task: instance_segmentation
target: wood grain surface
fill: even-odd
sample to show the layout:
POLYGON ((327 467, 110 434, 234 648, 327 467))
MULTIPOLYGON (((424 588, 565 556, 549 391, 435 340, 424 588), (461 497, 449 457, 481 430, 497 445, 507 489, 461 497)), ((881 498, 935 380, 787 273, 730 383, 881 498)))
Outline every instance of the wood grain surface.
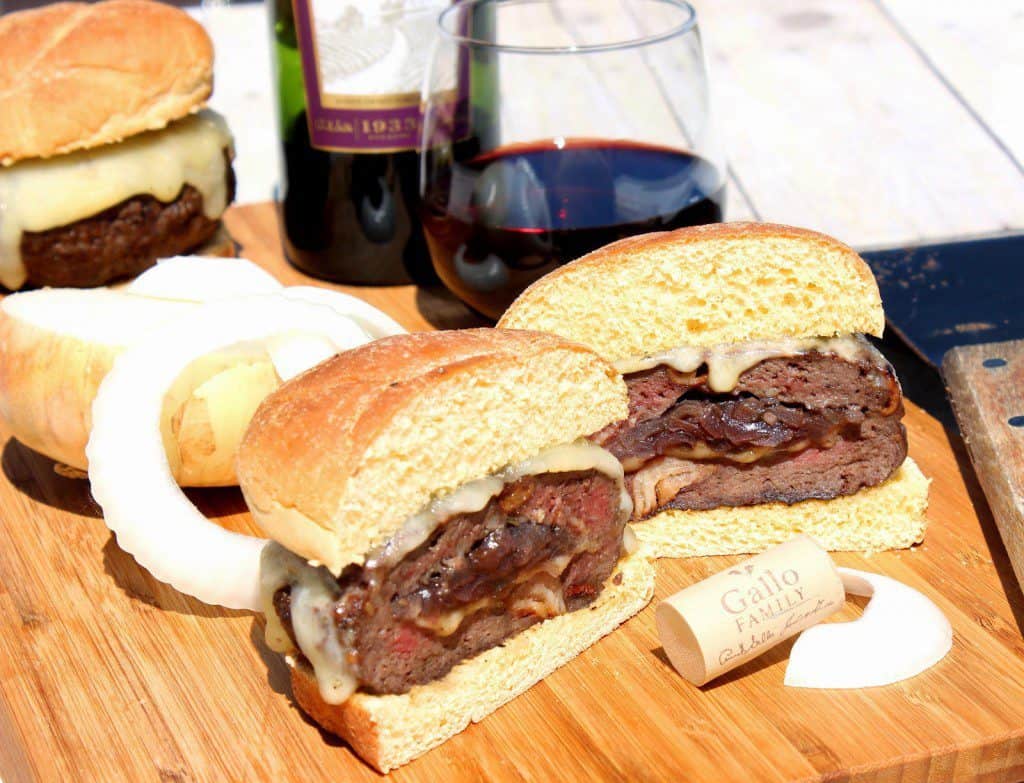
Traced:
MULTIPOLYGON (((1024 224, 1024 175, 965 102, 939 78, 931 64, 895 24, 886 4, 878 0, 819 0, 813 3, 780 0, 705 0, 697 4, 719 100, 719 122, 732 168, 760 219, 815 228, 862 249, 997 231, 1024 224)), ((1000 38, 980 42, 989 49, 983 63, 990 87, 1016 71, 1020 51, 1004 62, 994 57, 1000 38)), ((995 0, 985 4, 988 12, 1001 19, 1008 46, 1012 47, 1013 4, 995 0)), ((917 3, 921 13, 961 30, 963 14, 941 17, 932 3, 917 3)), ((1020 113, 1005 104, 996 104, 1006 114, 1020 113)))
MULTIPOLYGON (((911 404, 906 415, 912 453, 933 482, 928 538, 914 550, 874 555, 838 554, 838 564, 885 573, 919 588, 949 616, 955 632, 953 651, 937 667, 910 681, 883 688, 824 692, 783 687, 788 644, 698 690, 672 672, 656 638, 653 604, 612 635, 490 717, 392 775, 398 781, 645 780, 710 781, 1014 781, 1024 779, 1024 601, 961 446, 935 421, 911 404)), ((88 484, 56 475, 53 464, 0 432, 0 776, 6 782, 68 780, 99 781, 371 781, 380 778, 344 746, 305 720, 290 697, 285 664, 262 643, 260 621, 252 615, 203 606, 153 579, 116 545, 89 496, 88 484)), ((442 296, 395 288, 357 291, 413 329, 475 322, 463 308, 442 296)), ((227 223, 246 253, 289 283, 308 282, 281 261, 272 207, 233 209, 227 223)), ((660 561, 656 601, 734 562, 735 557, 660 561)), ((192 493, 205 512, 233 530, 252 529, 236 489, 192 493)), ((851 602, 841 616, 849 620, 861 610, 851 602)))
POLYGON ((967 113, 1007 154, 1007 161, 1021 172, 1024 161, 1024 113, 1009 98, 1019 86, 1024 70, 1024 52, 1018 44, 1024 34, 1024 0, 990 0, 973 6, 970 13, 963 13, 962 0, 930 0, 927 4, 916 0, 878 0, 878 5, 892 21, 908 44, 919 52, 921 58, 962 104, 967 113))
POLYGON ((978 475, 1019 582, 1024 584, 1024 339, 953 348, 943 359, 943 370, 956 416, 978 475))

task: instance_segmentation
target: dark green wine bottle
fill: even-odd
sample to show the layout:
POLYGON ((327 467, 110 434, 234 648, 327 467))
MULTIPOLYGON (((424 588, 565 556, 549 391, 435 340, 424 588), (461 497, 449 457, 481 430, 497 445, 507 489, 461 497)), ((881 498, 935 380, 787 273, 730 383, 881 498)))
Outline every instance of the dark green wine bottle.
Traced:
POLYGON ((379 4, 379 11, 366 11, 366 4, 334 0, 274 0, 275 56, 284 168, 279 196, 281 229, 286 256, 293 265, 314 276, 354 284, 436 283, 417 211, 419 166, 417 149, 421 130, 419 83, 439 14, 447 0, 410 0, 379 4))

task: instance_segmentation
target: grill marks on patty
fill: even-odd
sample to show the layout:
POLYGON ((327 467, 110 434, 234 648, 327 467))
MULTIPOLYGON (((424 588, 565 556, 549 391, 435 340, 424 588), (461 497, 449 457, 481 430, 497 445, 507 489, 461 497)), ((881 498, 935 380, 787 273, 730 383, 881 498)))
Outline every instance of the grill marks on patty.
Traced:
MULTIPOLYGON (((203 212, 203 196, 195 187, 186 184, 173 202, 164 203, 149 195, 136 195, 102 212, 67 225, 39 232, 25 232, 21 237, 20 252, 28 276, 27 283, 32 286, 85 287, 103 285, 112 280, 137 274, 154 264, 157 259, 186 253, 200 246, 216 233, 221 221, 208 219, 203 212)), ((225 155, 229 203, 234 199, 235 181, 230 162, 225 155)))
MULTIPOLYGON (((615 481, 595 471, 534 475, 509 484, 479 512, 455 515, 439 527, 432 538, 395 565, 373 569, 351 566, 341 574, 332 616, 339 635, 351 652, 361 689, 373 693, 403 693, 415 685, 441 678, 461 661, 494 646, 547 617, 581 608, 595 599, 619 558, 624 524, 619 515, 619 488, 615 481)), ((274 606, 287 632, 292 635, 288 586, 275 593, 274 606)))
POLYGON ((702 509, 777 501, 791 503, 811 498, 828 499, 883 482, 896 470, 906 457, 906 435, 900 420, 902 413, 901 391, 891 366, 875 351, 866 346, 864 357, 856 361, 814 351, 791 357, 767 359, 742 374, 733 392, 719 395, 708 389, 706 371, 679 373, 664 365, 626 376, 630 399, 629 419, 604 429, 591 438, 617 456, 628 470, 627 483, 634 500, 634 518, 645 519, 663 508, 702 509))

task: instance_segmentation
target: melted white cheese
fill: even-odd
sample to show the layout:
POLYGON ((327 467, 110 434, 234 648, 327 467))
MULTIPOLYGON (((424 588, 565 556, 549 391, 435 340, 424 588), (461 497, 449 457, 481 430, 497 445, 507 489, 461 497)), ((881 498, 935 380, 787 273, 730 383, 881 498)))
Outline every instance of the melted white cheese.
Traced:
MULTIPOLYGON (((291 620, 296 644, 313 668, 323 700, 329 704, 341 704, 354 692, 357 682, 350 662, 351 654, 331 617, 330 607, 338 596, 337 582, 327 569, 311 561, 305 561, 272 541, 263 551, 261 562, 261 603, 266 619, 266 642, 271 649, 286 655, 296 652, 273 606, 273 595, 282 587, 291 585, 291 620)), ((369 554, 365 562, 368 568, 393 565, 428 540, 438 526, 454 515, 481 511, 507 484, 529 475, 595 470, 613 478, 620 487, 620 516, 627 520, 632 512, 632 501, 624 486, 622 465, 608 451, 585 440, 552 448, 534 457, 508 467, 496 474, 468 482, 449 494, 431 501, 419 512, 413 515, 386 543, 369 554)), ((453 633, 472 607, 462 607, 446 614, 434 623, 441 635, 453 633)), ((568 563, 568 558, 553 561, 541 570, 559 575, 568 563)), ((547 595, 545 603, 556 607, 562 605, 547 595)), ((623 543, 628 548, 634 544, 631 534, 623 543)))
POLYGON ((802 451, 811 445, 809 440, 803 439, 786 446, 779 447, 763 446, 755 446, 739 451, 727 452, 720 452, 712 449, 705 443, 699 442, 688 448, 684 447, 675 447, 666 449, 664 453, 669 456, 688 461, 700 461, 714 459, 724 459, 743 464, 750 464, 784 452, 797 452, 802 451))
POLYGON ((27 275, 19 252, 23 232, 38 232, 70 224, 97 214, 135 195, 151 195, 165 203, 173 201, 186 183, 195 187, 203 196, 203 214, 211 220, 220 217, 227 205, 228 194, 223 151, 232 147, 232 138, 222 117, 208 110, 175 122, 163 129, 137 135, 117 143, 50 158, 21 161, 0 170, 0 283, 13 291, 24 284, 27 275))
POLYGON ((291 585, 290 600, 292 629, 299 648, 312 666, 322 698, 329 704, 342 704, 356 689, 357 681, 350 662, 349 650, 342 643, 332 617, 332 607, 338 595, 337 582, 326 568, 313 566, 275 542, 270 542, 263 550, 261 557, 261 605, 266 618, 265 639, 269 648, 285 655, 294 652, 293 645, 274 608, 273 597, 280 587, 291 585))
POLYGON ((792 356, 813 351, 834 354, 848 361, 855 361, 872 353, 875 349, 861 335, 844 335, 828 338, 785 339, 770 341, 758 341, 702 347, 684 346, 649 356, 619 360, 614 364, 621 374, 629 374, 665 365, 681 373, 692 373, 705 364, 708 368, 708 384, 712 391, 722 393, 732 391, 738 383, 739 377, 749 369, 769 358, 792 356))

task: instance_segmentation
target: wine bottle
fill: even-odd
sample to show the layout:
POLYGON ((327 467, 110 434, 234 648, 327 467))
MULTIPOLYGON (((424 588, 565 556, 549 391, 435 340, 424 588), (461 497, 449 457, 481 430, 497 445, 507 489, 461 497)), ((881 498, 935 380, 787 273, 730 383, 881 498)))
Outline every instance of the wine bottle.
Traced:
POLYGON ((291 264, 312 275, 340 282, 359 284, 436 283, 417 212, 419 167, 417 149, 421 134, 420 88, 436 26, 436 17, 449 0, 274 0, 274 25, 280 129, 284 153, 279 215, 285 252, 291 264))

